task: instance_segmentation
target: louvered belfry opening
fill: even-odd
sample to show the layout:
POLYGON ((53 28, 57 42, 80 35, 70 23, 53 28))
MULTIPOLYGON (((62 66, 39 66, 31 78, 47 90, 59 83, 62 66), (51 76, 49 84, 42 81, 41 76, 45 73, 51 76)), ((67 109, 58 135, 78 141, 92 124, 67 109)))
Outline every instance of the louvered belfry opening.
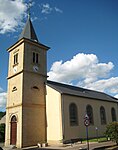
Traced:
POLYGON ((12 145, 16 145, 17 135, 17 120, 15 114, 11 119, 11 131, 10 144, 12 145))

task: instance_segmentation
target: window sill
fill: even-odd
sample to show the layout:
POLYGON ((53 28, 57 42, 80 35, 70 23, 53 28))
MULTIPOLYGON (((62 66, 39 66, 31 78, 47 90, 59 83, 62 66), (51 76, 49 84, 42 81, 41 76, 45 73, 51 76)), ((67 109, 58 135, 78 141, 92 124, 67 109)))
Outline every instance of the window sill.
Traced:
POLYGON ((18 66, 19 63, 15 63, 17 64, 13 64, 13 67, 18 66))

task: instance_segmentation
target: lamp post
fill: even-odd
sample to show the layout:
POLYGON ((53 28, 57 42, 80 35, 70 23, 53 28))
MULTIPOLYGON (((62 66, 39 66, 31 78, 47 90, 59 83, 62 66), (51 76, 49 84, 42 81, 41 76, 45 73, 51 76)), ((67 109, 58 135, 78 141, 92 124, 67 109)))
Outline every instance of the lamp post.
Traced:
POLYGON ((97 140, 98 142, 98 127, 95 127, 97 140))

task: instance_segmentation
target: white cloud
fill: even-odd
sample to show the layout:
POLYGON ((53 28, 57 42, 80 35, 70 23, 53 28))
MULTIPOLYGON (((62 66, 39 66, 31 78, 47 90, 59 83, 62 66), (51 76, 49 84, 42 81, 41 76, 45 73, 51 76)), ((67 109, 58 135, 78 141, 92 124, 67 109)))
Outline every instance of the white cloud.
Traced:
POLYGON ((118 77, 112 77, 108 79, 103 79, 93 82, 92 82, 88 84, 84 84, 85 86, 83 87, 88 88, 94 90, 96 90, 106 92, 114 94, 112 93, 118 93, 118 77))
POLYGON ((62 13, 64 12, 60 9, 56 7, 51 7, 49 3, 45 3, 47 4, 43 4, 39 5, 40 9, 41 9, 41 13, 46 14, 51 14, 49 13, 56 11, 54 12, 62 13))
POLYGON ((87 83, 93 81, 94 81, 98 78, 108 77, 109 74, 111 70, 114 66, 112 62, 106 63, 99 63, 99 61, 96 55, 92 54, 87 54, 79 53, 70 60, 63 63, 64 62, 60 61, 54 62, 50 70, 50 72, 48 72, 49 79, 51 80, 55 80, 61 82, 71 82, 75 80, 86 80, 87 83))
POLYGON ((72 58, 72 59, 65 62, 61 61, 58 61, 54 62, 49 72, 48 73, 49 78, 47 79, 59 82, 62 82, 70 84, 75 84, 79 86, 95 90, 97 90, 109 93, 113 95, 118 93, 118 77, 111 77, 111 72, 114 67, 113 63, 112 62, 104 63, 100 63, 96 55, 92 54, 88 54, 80 53, 76 55, 72 58))
POLYGON ((42 11, 41 12, 45 14, 47 14, 51 13, 52 9, 48 3, 44 4, 42 4, 42 11))
POLYGON ((0 86, 0 92, 4 91, 3 90, 0 86))
POLYGON ((16 31, 17 26, 18 27, 21 27, 22 25, 22 21, 23 17, 25 14, 27 8, 25 3, 23 3, 23 0, 0 0, 0 33, 3 34, 8 32, 12 32, 16 31))
POLYGON ((6 107, 6 105, 7 93, 3 92, 1 93, 0 94, 0 110, 3 109, 7 108, 6 107))
POLYGON ((113 97, 118 98, 118 94, 113 97))
POLYGON ((56 7, 54 8, 56 12, 62 13, 64 12, 60 9, 56 7))

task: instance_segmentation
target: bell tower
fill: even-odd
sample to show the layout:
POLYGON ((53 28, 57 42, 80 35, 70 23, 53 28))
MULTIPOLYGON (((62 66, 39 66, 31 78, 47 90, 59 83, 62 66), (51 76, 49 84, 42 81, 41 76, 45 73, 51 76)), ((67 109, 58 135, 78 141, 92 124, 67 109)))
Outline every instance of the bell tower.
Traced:
POLYGON ((32 23, 29 16, 28 19, 18 41, 8 49, 9 55, 8 81, 8 94, 6 112, 6 133, 5 144, 6 146, 10 145, 14 145, 19 148, 23 147, 36 145, 38 143, 44 143, 47 141, 46 124, 46 85, 45 85, 47 78, 47 51, 49 48, 39 42, 32 24, 32 23))

